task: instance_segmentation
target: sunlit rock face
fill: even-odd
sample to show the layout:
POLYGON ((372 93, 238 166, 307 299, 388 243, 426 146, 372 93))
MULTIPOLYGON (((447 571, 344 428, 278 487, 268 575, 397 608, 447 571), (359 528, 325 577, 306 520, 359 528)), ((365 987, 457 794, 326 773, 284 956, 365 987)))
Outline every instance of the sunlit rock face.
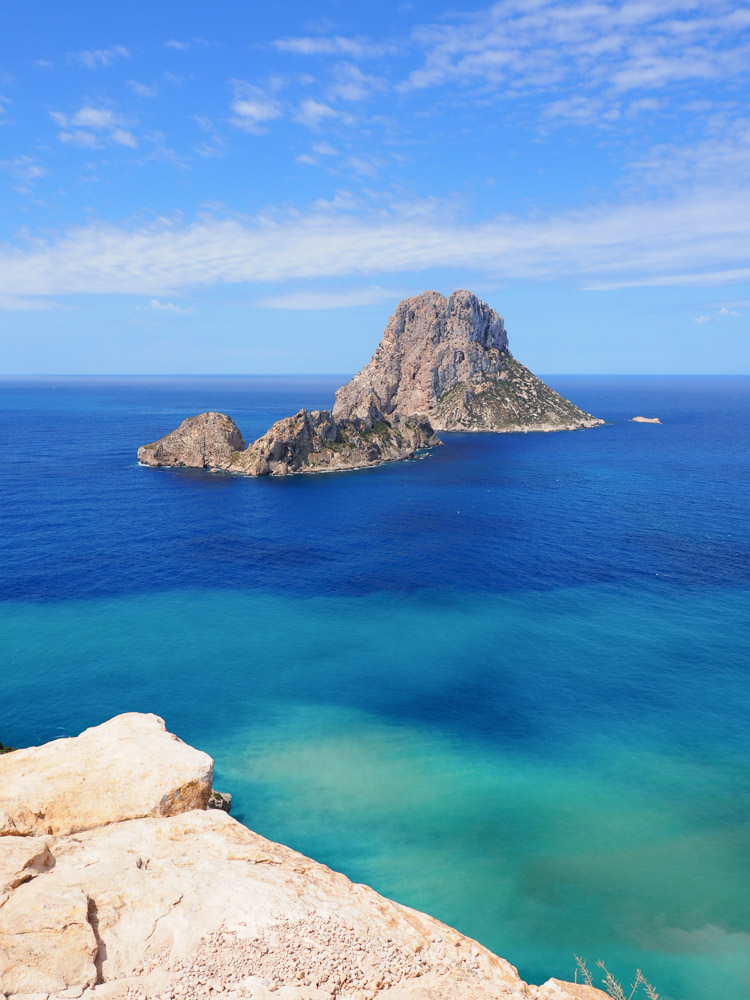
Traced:
POLYGON ((137 455, 140 464, 155 466, 179 466, 199 468, 229 468, 234 454, 245 450, 245 442, 236 424, 227 415, 216 412, 206 412, 186 419, 173 431, 158 441, 139 447, 137 455))

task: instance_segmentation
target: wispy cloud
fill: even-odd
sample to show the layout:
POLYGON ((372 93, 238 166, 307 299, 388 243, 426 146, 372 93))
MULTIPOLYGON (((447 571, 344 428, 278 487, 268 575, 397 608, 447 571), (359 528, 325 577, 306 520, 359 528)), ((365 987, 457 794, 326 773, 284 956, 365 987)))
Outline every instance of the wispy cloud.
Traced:
POLYGON ((178 51, 186 51, 195 47, 208 47, 217 44, 201 37, 194 36, 187 40, 183 40, 172 38, 164 42, 164 47, 178 51))
POLYGON ((283 109, 281 103, 273 93, 242 80, 235 79, 230 81, 234 91, 234 97, 231 103, 232 116, 230 120, 231 124, 245 131, 257 134, 261 134, 267 131, 267 123, 283 116, 283 109))
POLYGON ((301 102, 294 116, 296 121, 311 129, 318 129, 324 121, 342 117, 342 113, 324 102, 313 99, 306 99, 301 102))
POLYGON ((376 92, 386 90, 387 84, 383 78, 364 73, 355 65, 351 63, 340 63, 335 67, 332 81, 327 85, 326 94, 330 99, 351 102, 361 101, 376 92))
POLYGON ((710 322, 710 317, 704 314, 701 314, 693 319, 693 323, 701 325, 705 323, 710 322))
POLYGON ((157 299, 150 299, 149 308, 153 311, 175 316, 180 315, 189 315, 194 313, 193 307, 182 307, 170 302, 163 302, 157 299))
POLYGON ((361 37, 337 36, 304 36, 280 38, 271 43, 278 51, 298 55, 316 56, 343 55, 358 58, 382 54, 388 47, 378 44, 361 37))
POLYGON ((126 82, 131 91, 137 96, 145 98, 152 98, 158 95, 159 89, 157 85, 155 84, 148 85, 133 79, 126 80, 126 82))
POLYGON ((383 302, 395 302, 415 292, 407 290, 372 286, 338 291, 301 291, 285 293, 260 299, 255 304, 263 308, 298 311, 352 308, 379 304, 383 302))
POLYGON ((505 216, 473 224, 449 215, 444 206, 415 213, 396 209, 363 219, 347 209, 321 206, 285 214, 268 214, 251 223, 225 218, 185 225, 163 220, 142 228, 91 225, 68 232, 56 240, 25 249, 8 247, 0 253, 0 293, 8 295, 58 295, 78 292, 143 294, 159 298, 174 295, 176 290, 225 283, 255 283, 365 275, 417 273, 433 267, 451 268, 489 280, 571 280, 583 287, 624 287, 638 285, 713 285, 750 279, 750 202, 742 189, 730 194, 718 192, 672 202, 606 206, 539 219, 505 216))
POLYGON ((750 173, 750 119, 746 117, 730 118, 720 113, 709 115, 704 114, 704 137, 700 141, 657 144, 645 151, 632 165, 631 170, 638 185, 645 182, 654 187, 673 189, 677 184, 686 183, 691 185, 717 183, 725 185, 736 183, 745 183, 750 173))
POLYGON ((0 295, 0 311, 18 312, 47 310, 57 307, 57 303, 50 299, 42 298, 30 298, 11 295, 8 296, 0 295))
POLYGON ((90 105, 85 105, 71 115, 56 111, 50 112, 52 119, 61 129, 58 138, 64 143, 86 147, 95 147, 103 143, 135 148, 138 144, 136 138, 127 126, 128 122, 110 108, 90 105))
POLYGON ((29 156, 21 155, 10 159, 0 161, 0 168, 11 175, 18 182, 15 186, 20 193, 28 193, 33 182, 39 179, 47 173, 46 169, 29 156))
POLYGON ((525 93, 550 94, 552 101, 551 116, 562 113, 572 122, 587 124, 596 118, 597 103, 576 102, 574 94, 598 97, 604 111, 610 110, 630 91, 658 92, 672 84, 701 83, 720 79, 748 77, 750 17, 729 0, 712 0, 701 5, 693 0, 595 0, 578 3, 561 3, 557 0, 500 0, 482 11, 422 26, 413 32, 412 45, 424 53, 422 62, 399 86, 405 91, 448 85, 494 92, 500 97, 513 98, 525 93))
POLYGON ((107 49, 83 50, 69 54, 70 58, 81 63, 89 69, 95 69, 109 66, 119 59, 128 59, 132 56, 130 52, 125 46, 117 45, 107 49))

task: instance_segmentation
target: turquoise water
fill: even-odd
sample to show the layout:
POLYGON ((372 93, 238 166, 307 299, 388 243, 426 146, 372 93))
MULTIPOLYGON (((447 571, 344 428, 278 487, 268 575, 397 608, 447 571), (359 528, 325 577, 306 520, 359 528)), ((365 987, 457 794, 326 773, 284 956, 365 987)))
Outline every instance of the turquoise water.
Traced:
POLYGON ((592 432, 554 435, 453 436, 429 458, 362 473, 257 482, 192 472, 139 469, 132 448, 174 425, 175 417, 209 407, 229 410, 249 436, 298 402, 320 405, 331 391, 327 380, 98 380, 3 383, 2 443, 8 463, 0 512, 3 601, 0 605, 0 740, 20 746, 79 731, 123 710, 155 711, 174 731, 216 757, 217 787, 233 792, 236 816, 252 827, 460 928, 511 960, 530 981, 572 977, 575 953, 606 964, 624 980, 639 966, 668 1000, 750 997, 750 843, 748 837, 750 582, 748 379, 591 379, 559 383, 576 401, 613 422, 592 432), (635 412, 659 413, 664 427, 639 427, 624 420, 635 412))

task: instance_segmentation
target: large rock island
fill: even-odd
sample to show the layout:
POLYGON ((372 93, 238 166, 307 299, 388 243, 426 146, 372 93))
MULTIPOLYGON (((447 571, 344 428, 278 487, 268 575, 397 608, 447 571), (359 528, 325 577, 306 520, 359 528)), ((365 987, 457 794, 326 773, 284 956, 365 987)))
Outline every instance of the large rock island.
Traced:
POLYGON ((542 987, 527 986, 508 962, 435 919, 390 900, 281 845, 266 840, 220 810, 207 808, 212 789, 213 760, 170 735, 158 717, 133 713, 117 717, 78 736, 0 757, 0 997, 33 1000, 88 998, 114 1000, 202 1000, 220 995, 228 1000, 572 1000, 606 1000, 605 994, 591 987, 551 980, 542 987))
POLYGON ((470 291, 458 290, 447 298, 435 291, 400 301, 370 362, 351 381, 337 391, 333 414, 336 419, 351 419, 362 415, 375 401, 386 417, 394 413, 404 415, 425 414, 436 431, 538 431, 567 430, 597 426, 603 421, 579 409, 543 383, 511 355, 503 319, 470 291))
POLYGON ((460 289, 447 298, 434 291, 400 301, 370 362, 351 381, 337 391, 333 411, 301 411, 276 423, 260 438, 246 446, 239 429, 228 416, 214 411, 186 419, 174 432, 138 450, 138 461, 145 465, 198 467, 256 476, 355 469, 413 457, 440 442, 435 431, 552 431, 593 427, 604 422, 583 411, 548 387, 511 355, 503 320, 496 312, 470 292, 460 289))

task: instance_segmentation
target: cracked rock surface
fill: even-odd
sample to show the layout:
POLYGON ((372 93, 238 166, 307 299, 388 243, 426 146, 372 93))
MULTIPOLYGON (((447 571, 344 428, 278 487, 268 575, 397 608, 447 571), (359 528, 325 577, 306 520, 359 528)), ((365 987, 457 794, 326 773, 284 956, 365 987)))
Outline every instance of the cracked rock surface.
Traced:
POLYGON ((207 809, 212 761, 168 734, 161 719, 132 713, 75 737, 0 758, 0 809, 11 823, 0 838, 0 997, 29 1000, 100 998, 186 1000, 218 996, 239 1000, 593 1000, 605 997, 601 992, 552 980, 540 988, 524 984, 511 964, 433 918, 392 901, 291 850, 257 835, 219 809, 207 809), (33 807, 19 800, 19 772, 31 794, 46 790, 33 807), (132 791, 139 772, 144 789, 140 799, 132 791), (37 831, 29 819, 31 813, 51 833, 37 831), (69 809, 64 820, 58 804, 66 798, 69 809), (81 815, 75 820, 77 794, 81 795, 81 815))

